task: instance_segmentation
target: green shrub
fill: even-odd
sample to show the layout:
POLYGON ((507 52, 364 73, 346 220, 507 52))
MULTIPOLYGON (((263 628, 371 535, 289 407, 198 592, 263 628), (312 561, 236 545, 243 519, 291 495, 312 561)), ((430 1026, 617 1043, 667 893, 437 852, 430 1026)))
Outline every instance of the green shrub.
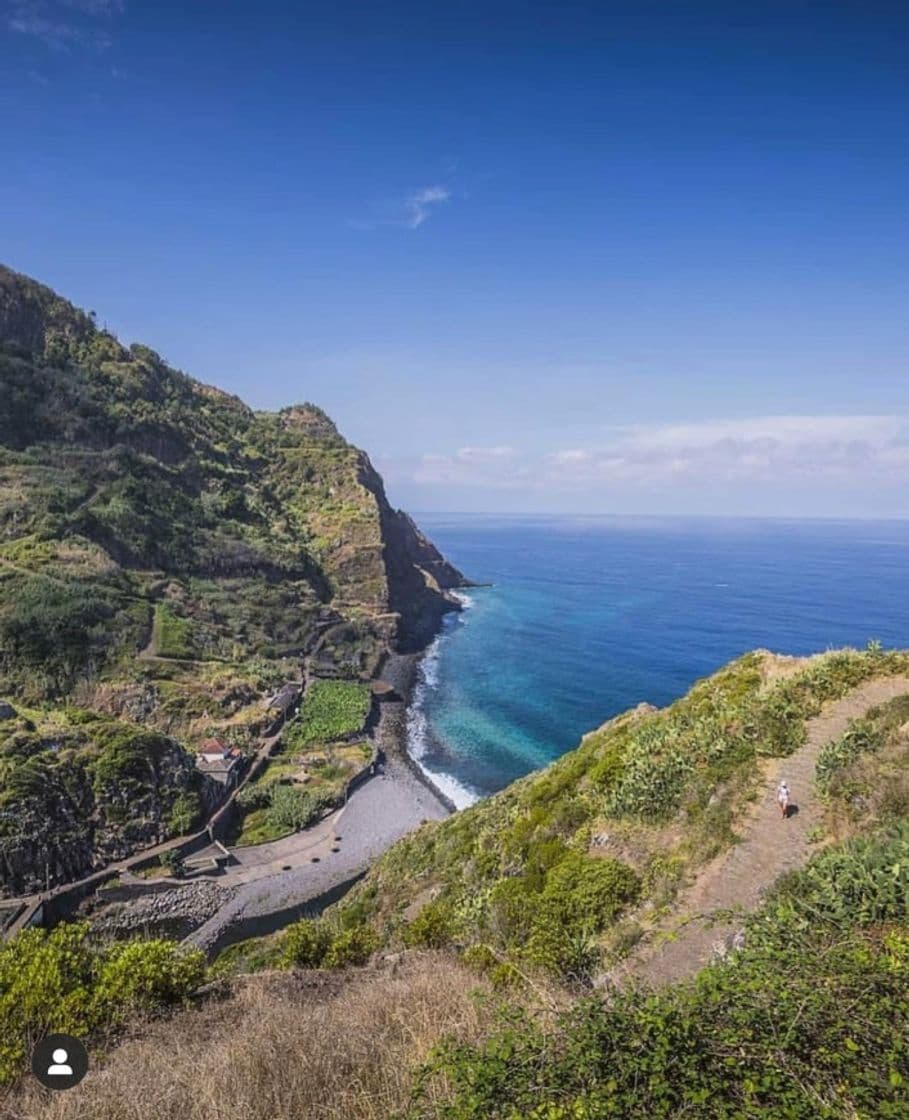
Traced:
POLYGON ((136 941, 115 943, 105 951, 98 968, 93 995, 93 1007, 98 1023, 113 1024, 119 1022, 127 1012, 149 1011, 179 1003, 203 983, 206 968, 204 955, 201 951, 181 949, 171 942, 163 940, 136 941))
POLYGON ((324 795, 309 793, 291 786, 275 784, 271 788, 269 803, 267 814, 269 824, 276 830, 296 831, 312 824, 331 800, 324 795))
POLYGON ((530 935, 539 904, 539 895, 543 884, 536 885, 527 875, 508 877, 500 880, 491 888, 485 924, 491 935, 503 946, 523 945, 530 935))
POLYGON ((183 878, 186 870, 184 857, 178 849, 174 848, 162 853, 159 857, 159 865, 166 870, 169 875, 175 878, 183 878))
POLYGON ((653 753, 653 745, 645 740, 636 744, 636 749, 627 758, 621 777, 616 784, 608 804, 608 811, 615 816, 631 815, 647 820, 663 818, 676 807, 687 780, 694 768, 693 762, 679 750, 669 750, 664 753, 653 753))
POLYGON ((170 832, 175 835, 183 835, 192 831, 201 816, 201 807, 198 794, 194 791, 182 791, 175 799, 168 818, 168 827, 170 832))
POLYGON ((281 960, 287 966, 295 966, 305 968, 320 968, 331 943, 330 933, 323 922, 310 919, 301 919, 286 928, 282 939, 281 960))
POLYGON ((274 786, 264 783, 260 779, 249 783, 239 790, 235 798, 237 805, 246 811, 251 811, 269 806, 274 786))
POLYGON ((852 722, 846 732, 839 738, 826 744, 820 751, 816 766, 816 779, 819 790, 826 795, 831 794, 833 784, 840 771, 855 761, 863 754, 876 752, 885 744, 885 734, 871 719, 860 719, 852 722))
MULTIPOLYGON (((909 1037, 904 1029, 909 1013, 909 893, 902 869, 909 861, 904 832, 821 854, 805 872, 797 873, 746 928, 746 947, 726 963, 706 968, 694 981, 650 993, 635 989, 577 1003, 550 1027, 517 1008, 505 1009, 499 1028, 478 1044, 445 1041, 417 1079, 408 1120, 672 1120, 686 1115, 712 1120, 754 1120, 765 1115, 795 1120, 851 1120, 856 1117, 903 1120, 909 1098, 909 1037)), ((581 947, 563 950, 563 966, 578 951, 581 947)))
POLYGON ((281 961, 285 966, 292 967, 335 969, 365 964, 378 945, 378 937, 368 926, 360 925, 344 928, 340 926, 333 928, 324 919, 301 919, 285 929, 281 944, 281 961))
POLYGON ((340 968, 365 964, 379 945, 379 939, 373 930, 366 926, 361 926, 340 931, 332 940, 323 962, 325 968, 340 968))
POLYGON ((403 935, 404 943, 410 947, 431 948, 440 948, 452 941, 453 931, 453 920, 452 907, 447 899, 436 899, 424 905, 415 918, 405 928, 403 935))
POLYGON ((161 657, 179 659, 190 659, 194 656, 193 629, 190 621, 176 614, 173 608, 168 603, 158 603, 155 608, 153 635, 154 652, 161 657))
POLYGON ((49 1032, 61 1032, 83 1037, 98 1029, 116 1026, 137 1010, 150 1011, 180 1003, 191 995, 205 977, 204 955, 164 940, 136 941, 97 947, 88 941, 89 925, 64 923, 50 932, 40 929, 28 929, 0 947, 0 1083, 8 1082, 22 1072, 33 1045, 49 1032))
POLYGON ((765 915, 754 923, 759 932, 768 921, 773 928, 784 922, 804 928, 817 923, 840 929, 892 922, 905 922, 909 917, 909 822, 904 822, 891 831, 876 837, 850 840, 817 855, 805 869, 782 879, 770 897, 765 915))
POLYGON ((541 898, 541 908, 554 915, 565 927, 578 926, 598 932, 611 922, 623 906, 637 899, 640 888, 640 880, 633 870, 619 861, 611 858, 593 858, 573 852, 548 872, 541 898))
POLYGON ((593 974, 600 959, 596 936, 612 922, 623 907, 638 898, 641 882, 632 870, 617 860, 606 858, 596 859, 572 852, 548 872, 544 888, 530 911, 531 922, 526 954, 532 962, 551 971, 580 980, 588 980, 593 974))

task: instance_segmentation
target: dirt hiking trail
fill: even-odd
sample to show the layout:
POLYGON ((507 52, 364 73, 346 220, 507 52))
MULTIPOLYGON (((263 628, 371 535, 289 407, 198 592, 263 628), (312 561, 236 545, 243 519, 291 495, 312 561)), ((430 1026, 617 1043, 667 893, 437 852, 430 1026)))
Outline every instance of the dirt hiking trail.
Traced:
POLYGON ((658 986, 687 978, 732 948, 744 914, 758 908, 766 891, 780 875, 804 865, 817 848, 808 841, 812 831, 823 824, 823 808, 814 787, 816 764, 820 749, 843 734, 851 720, 863 716, 870 708, 909 692, 909 677, 883 677, 866 682, 841 699, 829 702, 818 716, 808 720, 806 743, 789 757, 767 760, 756 805, 751 811, 739 842, 706 866, 694 884, 682 893, 671 917, 651 932, 635 951, 606 976, 607 984, 622 986, 632 981, 658 986), (776 799, 777 785, 785 778, 791 790, 790 816, 783 820, 776 799))

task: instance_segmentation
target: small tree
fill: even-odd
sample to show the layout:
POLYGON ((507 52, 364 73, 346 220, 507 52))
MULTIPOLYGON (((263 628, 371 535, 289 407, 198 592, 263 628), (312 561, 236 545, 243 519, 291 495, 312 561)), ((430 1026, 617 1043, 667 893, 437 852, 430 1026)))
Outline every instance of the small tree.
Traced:
POLYGON ((177 878, 184 878, 186 871, 184 859, 179 849, 172 849, 160 855, 159 860, 162 867, 166 869, 170 876, 177 878))

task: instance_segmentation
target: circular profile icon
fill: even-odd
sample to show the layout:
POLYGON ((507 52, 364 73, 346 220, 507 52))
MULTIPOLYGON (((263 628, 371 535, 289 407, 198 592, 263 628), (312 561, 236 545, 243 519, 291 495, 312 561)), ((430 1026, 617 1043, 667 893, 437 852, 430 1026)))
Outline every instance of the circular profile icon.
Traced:
POLYGON ((87 1050, 82 1042, 75 1037, 63 1034, 54 1034, 46 1037, 35 1047, 32 1057, 32 1071, 37 1079, 46 1087, 53 1090, 62 1090, 72 1088, 82 1080, 87 1072, 89 1063, 87 1050))

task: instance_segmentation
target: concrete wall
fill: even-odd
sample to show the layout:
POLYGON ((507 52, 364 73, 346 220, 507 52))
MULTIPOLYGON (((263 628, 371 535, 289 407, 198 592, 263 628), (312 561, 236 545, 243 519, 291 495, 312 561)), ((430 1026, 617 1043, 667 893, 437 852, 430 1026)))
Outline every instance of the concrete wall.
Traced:
POLYGON ((276 932, 291 923, 305 917, 316 917, 325 909, 342 898, 365 873, 365 869, 345 881, 304 903, 266 914, 236 919, 224 927, 213 942, 205 947, 210 960, 229 946, 252 937, 260 937, 276 932))

